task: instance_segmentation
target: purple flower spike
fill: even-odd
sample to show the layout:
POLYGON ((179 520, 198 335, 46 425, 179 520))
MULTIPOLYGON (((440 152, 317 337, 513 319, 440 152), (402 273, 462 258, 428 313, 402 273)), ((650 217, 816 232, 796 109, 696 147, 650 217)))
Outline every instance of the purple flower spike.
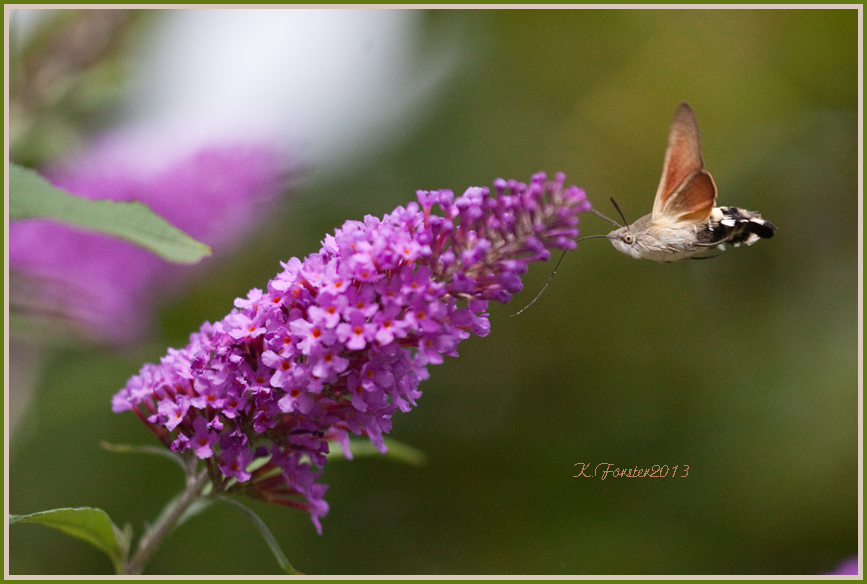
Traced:
POLYGON ((550 257, 550 249, 574 249, 579 214, 591 208, 582 189, 565 186, 565 176, 559 173, 553 182, 540 172, 527 184, 497 179, 493 198, 487 188, 473 187, 457 198, 451 191, 419 191, 418 200, 379 219, 368 216, 363 222, 349 221, 323 241, 323 249, 302 261, 292 258, 264 290, 253 289, 222 322, 204 324, 183 350, 170 350, 159 365, 146 364, 112 400, 113 411, 133 410, 167 446, 178 452, 190 450, 206 462, 216 491, 241 491, 258 498, 306 510, 321 534, 320 518, 329 510, 323 499, 327 486, 318 483, 332 441, 346 446, 349 433, 366 436, 384 453, 383 435, 391 430, 391 417, 397 410, 408 412, 420 398, 419 383, 428 377, 427 365, 443 363, 443 356, 457 356, 457 344, 472 334, 485 337, 490 329, 486 307, 489 299, 506 302, 520 289, 527 262, 550 257))

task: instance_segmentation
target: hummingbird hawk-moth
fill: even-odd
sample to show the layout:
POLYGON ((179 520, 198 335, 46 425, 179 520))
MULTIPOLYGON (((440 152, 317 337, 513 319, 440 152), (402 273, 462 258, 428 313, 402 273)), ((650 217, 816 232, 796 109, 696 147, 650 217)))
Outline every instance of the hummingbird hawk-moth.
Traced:
POLYGON ((772 238, 777 228, 758 213, 737 207, 716 207, 717 188, 710 174, 705 170, 701 152, 698 127, 694 112, 686 102, 682 102, 676 112, 670 128, 661 179, 655 197, 652 212, 631 224, 618 227, 606 236, 617 250, 638 259, 649 259, 661 262, 670 262, 691 259, 704 259, 715 256, 694 256, 715 248, 724 251, 726 243, 737 247, 742 244, 751 245, 761 238, 772 238))
MULTIPOLYGON (((595 209, 590 210, 618 227, 607 235, 591 235, 577 239, 607 238, 617 250, 638 259, 649 259, 665 263, 693 259, 707 259, 718 255, 698 255, 716 249, 724 251, 726 243, 738 248, 742 244, 751 245, 761 238, 772 238, 777 228, 758 213, 737 207, 716 207, 717 189, 712 177, 705 169, 701 153, 698 127, 694 112, 686 102, 681 102, 676 112, 670 128, 662 175, 654 201, 652 212, 640 218, 631 225, 623 218, 625 225, 621 226, 595 209)), ((565 250, 547 282, 532 301, 512 316, 516 316, 528 308, 541 296, 556 273, 565 255, 565 250)), ((623 217, 622 213, 612 197, 612 202, 623 217)))

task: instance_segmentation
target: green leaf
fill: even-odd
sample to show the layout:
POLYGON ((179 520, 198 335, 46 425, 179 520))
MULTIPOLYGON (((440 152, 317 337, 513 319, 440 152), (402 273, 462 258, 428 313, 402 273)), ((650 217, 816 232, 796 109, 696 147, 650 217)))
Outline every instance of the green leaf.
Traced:
POLYGON ((102 509, 85 507, 57 509, 25 515, 9 515, 9 521, 10 525, 17 523, 36 523, 57 529, 89 543, 107 554, 118 570, 123 563, 124 550, 128 546, 122 541, 123 533, 113 523, 102 509))
POLYGON ((186 473, 188 469, 183 457, 175 452, 170 450, 163 446, 141 445, 134 445, 114 444, 104 441, 100 441, 100 447, 108 451, 120 453, 128 453, 147 454, 154 455, 169 459, 180 466, 182 470, 186 473))
POLYGON ((270 531, 267 526, 255 512, 241 503, 231 498, 219 496, 217 500, 233 505, 245 513, 259 530, 272 552, 284 573, 292 575, 302 575, 304 574, 293 567, 283 552, 274 536, 270 531))
MULTIPOLYGON (((381 455, 394 460, 415 466, 424 466, 427 462, 427 456, 423 451, 402 442, 389 438, 385 438, 384 443, 388 449, 384 456, 370 441, 360 440, 350 440, 350 451, 354 457, 361 456, 368 456, 381 455)), ((327 455, 328 460, 344 458, 344 456, 342 448, 333 448, 327 455)))
POLYGON ((90 200, 72 195, 61 189, 54 187, 34 171, 10 162, 9 175, 9 220, 40 218, 50 219, 87 230, 119 238, 144 248, 171 262, 180 263, 195 263, 212 253, 211 247, 195 240, 162 218, 141 202, 119 202, 107 200, 90 200))

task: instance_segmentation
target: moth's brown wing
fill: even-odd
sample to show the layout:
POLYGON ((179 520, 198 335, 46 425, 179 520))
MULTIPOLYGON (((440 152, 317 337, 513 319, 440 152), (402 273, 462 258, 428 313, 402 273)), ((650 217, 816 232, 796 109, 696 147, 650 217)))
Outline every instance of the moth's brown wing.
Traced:
POLYGON ((681 224, 685 223, 692 224, 704 221, 710 217, 716 201, 717 191, 715 184, 710 174, 706 171, 702 170, 688 177, 685 182, 669 199, 659 216, 652 216, 654 224, 681 224))
POLYGON ((702 221, 709 217, 716 201, 716 188, 712 178, 703 168, 698 127, 694 112, 687 103, 682 102, 676 112, 670 128, 662 175, 655 199, 652 214, 652 223, 657 224, 666 224, 702 221))

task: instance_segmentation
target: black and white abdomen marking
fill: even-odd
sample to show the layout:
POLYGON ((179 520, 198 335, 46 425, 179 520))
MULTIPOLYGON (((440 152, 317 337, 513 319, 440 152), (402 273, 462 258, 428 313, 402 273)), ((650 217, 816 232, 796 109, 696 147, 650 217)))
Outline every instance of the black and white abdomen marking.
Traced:
POLYGON ((702 234, 708 239, 707 244, 717 244, 729 243, 737 248, 742 244, 751 245, 761 238, 772 238, 777 228, 771 223, 763 219, 759 213, 736 207, 716 207, 712 211, 707 223, 709 229, 702 234))

